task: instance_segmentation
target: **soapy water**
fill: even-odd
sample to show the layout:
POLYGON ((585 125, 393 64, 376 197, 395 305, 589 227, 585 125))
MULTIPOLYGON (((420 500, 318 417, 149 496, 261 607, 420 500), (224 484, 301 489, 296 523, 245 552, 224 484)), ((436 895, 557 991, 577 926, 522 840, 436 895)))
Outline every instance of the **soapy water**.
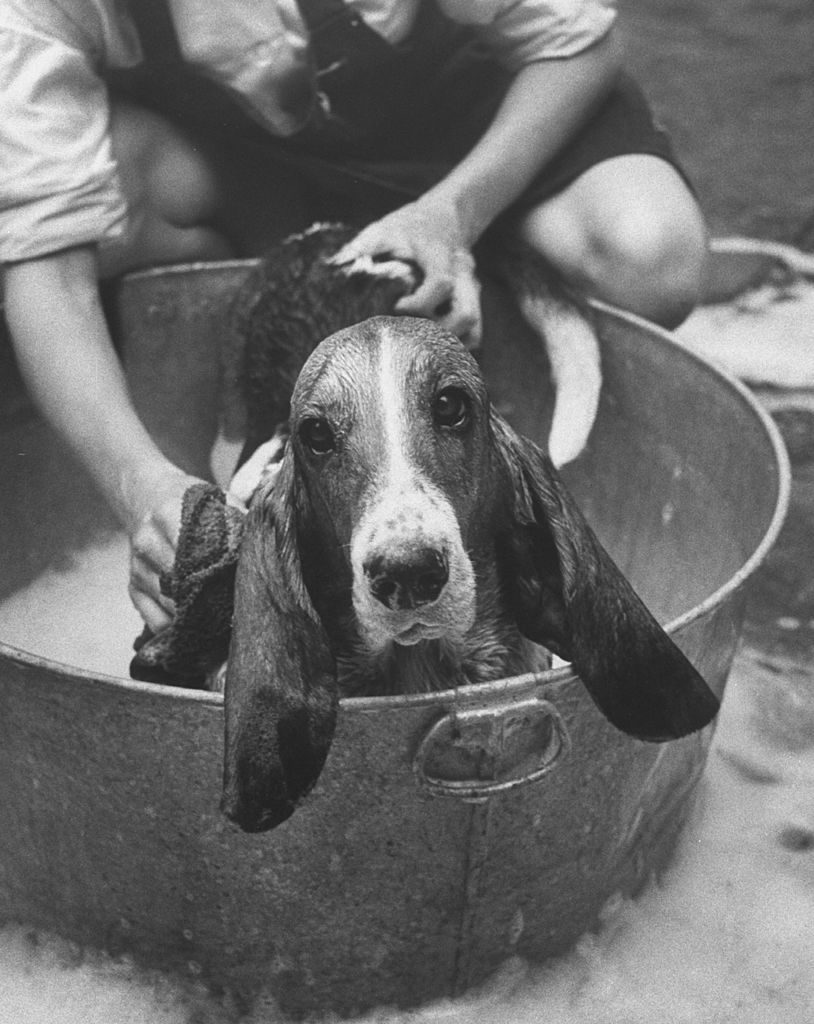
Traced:
POLYGON ((133 642, 143 629, 143 622, 128 596, 129 542, 125 534, 113 534, 103 542, 73 555, 67 571, 53 569, 46 571, 25 588, 14 593, 0 604, 0 637, 5 643, 48 659, 79 667, 98 675, 128 676, 133 642))
MULTIPOLYGON (((569 955, 540 966, 512 960, 481 990, 412 1011, 380 1009, 362 1018, 363 1024, 506 1024, 653 1024, 811 1024, 814 1019, 814 688, 800 672, 777 675, 762 668, 759 660, 744 650, 736 661, 696 804, 669 871, 636 899, 610 901, 596 934, 585 935, 569 955)), ((246 1010, 188 980, 138 969, 133 964, 21 926, 0 928, 0 1021, 18 1024, 221 1024, 281 1022, 271 997, 246 1010)), ((121 536, 85 551, 66 571, 50 571, 0 605, 0 634, 7 643, 98 673, 126 675, 132 641, 142 627, 127 598, 127 542, 121 536)))
MULTIPOLYGON (((733 301, 699 307, 675 332, 676 339, 688 348, 750 384, 793 389, 814 388, 814 282, 798 277, 780 283, 770 282, 751 289, 733 301)), ((814 274, 814 259, 809 258, 814 274)))
MULTIPOLYGON (((358 1024, 700 1024, 812 1024, 814 1020, 814 687, 810 673, 793 664, 764 666, 759 653, 744 647, 736 658, 696 803, 669 870, 634 899, 611 900, 595 933, 584 936, 568 955, 540 966, 512 959, 480 990, 411 1011, 382 1008, 365 1015, 358 1024)), ((0 1024, 277 1024, 284 1021, 269 995, 248 1009, 207 991, 202 982, 138 968, 128 958, 117 958, 20 925, 0 927, 0 1024)), ((5 643, 99 674, 127 676, 133 641, 142 624, 127 595, 128 546, 125 536, 114 536, 78 554, 68 570, 50 570, 0 604, 0 635, 5 643)), ((686 325, 680 340, 752 382, 801 387, 799 372, 809 366, 811 335, 812 286, 797 282, 794 296, 756 292, 734 307, 701 309, 686 325), (793 318, 794 329, 766 330, 766 317, 793 318)))

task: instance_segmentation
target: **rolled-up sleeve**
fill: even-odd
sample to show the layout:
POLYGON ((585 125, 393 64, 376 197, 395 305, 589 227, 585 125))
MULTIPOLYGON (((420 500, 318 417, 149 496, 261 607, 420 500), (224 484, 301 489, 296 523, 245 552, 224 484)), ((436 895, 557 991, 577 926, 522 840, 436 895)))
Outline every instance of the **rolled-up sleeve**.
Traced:
POLYGON ((490 47, 501 62, 513 70, 537 60, 572 56, 588 48, 605 36, 616 18, 616 0, 438 0, 439 5, 452 20, 473 26, 478 34, 490 47))
POLYGON ((121 234, 126 224, 126 207, 118 181, 109 132, 110 113, 105 84, 96 73, 89 55, 58 39, 0 27, 0 262, 26 260, 75 245, 111 239, 121 234))

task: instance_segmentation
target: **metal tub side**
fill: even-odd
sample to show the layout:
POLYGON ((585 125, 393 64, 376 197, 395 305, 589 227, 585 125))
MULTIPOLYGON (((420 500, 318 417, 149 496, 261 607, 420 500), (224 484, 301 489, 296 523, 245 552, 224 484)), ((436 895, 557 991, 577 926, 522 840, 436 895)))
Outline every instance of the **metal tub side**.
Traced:
MULTIPOLYGON (((569 669, 421 697, 344 700, 328 764, 314 792, 290 821, 268 835, 247 836, 232 828, 218 812, 224 714, 221 697, 88 674, 0 644, 0 918, 17 918, 160 966, 198 973, 249 995, 267 986, 290 1014, 332 1010, 346 1015, 382 1004, 409 1005, 460 990, 486 976, 510 953, 539 958, 562 952, 592 923, 612 893, 633 891, 668 859, 706 755, 711 730, 666 746, 647 745, 623 736, 605 722, 569 669)), ((606 380, 599 421, 585 456, 566 475, 602 540, 716 691, 722 694, 741 624, 744 585, 776 537, 787 500, 788 470, 776 431, 745 390, 674 345, 668 336, 633 318, 598 307, 606 380)), ((140 412, 167 451, 199 473, 216 428, 224 301, 242 279, 248 263, 137 274, 125 284, 120 311, 126 365, 140 412)), ((6 556, 19 581, 37 571, 37 534, 62 518, 81 525, 59 534, 70 546, 109 524, 73 465, 53 456, 50 441, 35 426, 37 455, 20 474, 8 453, 18 513, 4 519, 6 556), (46 499, 61 479, 66 486, 40 523, 23 514, 32 493, 46 499)), ((519 428, 542 437, 547 374, 538 351, 508 315, 497 345, 483 353, 487 379, 519 428)))

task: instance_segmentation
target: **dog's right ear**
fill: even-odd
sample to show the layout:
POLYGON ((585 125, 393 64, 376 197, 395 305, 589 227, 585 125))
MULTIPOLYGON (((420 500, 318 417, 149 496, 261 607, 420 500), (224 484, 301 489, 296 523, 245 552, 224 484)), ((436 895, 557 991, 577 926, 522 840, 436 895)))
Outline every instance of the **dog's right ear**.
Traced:
POLYGON ((269 830, 287 819, 314 785, 322 769, 334 734, 338 702, 336 670, 325 631, 303 583, 297 542, 296 473, 290 450, 276 475, 255 498, 249 511, 236 574, 234 621, 225 688, 226 733, 222 811, 248 833, 269 830))

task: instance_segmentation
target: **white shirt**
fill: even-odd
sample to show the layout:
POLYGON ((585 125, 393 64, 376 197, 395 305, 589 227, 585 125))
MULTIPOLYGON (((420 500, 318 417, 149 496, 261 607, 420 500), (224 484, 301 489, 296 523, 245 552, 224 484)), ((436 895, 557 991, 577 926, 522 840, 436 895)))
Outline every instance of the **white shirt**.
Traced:
MULTIPOLYGON (((74 245, 116 238, 126 227, 126 211, 111 150, 107 93, 102 75, 105 69, 132 67, 143 59, 139 39, 123 0, 0 0, 0 261, 23 260, 74 245)), ((208 76, 241 95, 272 134, 286 134, 285 115, 276 104, 274 82, 306 57, 307 33, 294 0, 168 0, 184 59, 208 76)), ((608 31, 615 17, 615 0, 436 0, 445 16, 473 27, 506 66, 514 70, 535 60, 569 56, 589 47, 608 31)), ((409 35, 420 0, 346 0, 372 28, 393 44, 409 35)))

